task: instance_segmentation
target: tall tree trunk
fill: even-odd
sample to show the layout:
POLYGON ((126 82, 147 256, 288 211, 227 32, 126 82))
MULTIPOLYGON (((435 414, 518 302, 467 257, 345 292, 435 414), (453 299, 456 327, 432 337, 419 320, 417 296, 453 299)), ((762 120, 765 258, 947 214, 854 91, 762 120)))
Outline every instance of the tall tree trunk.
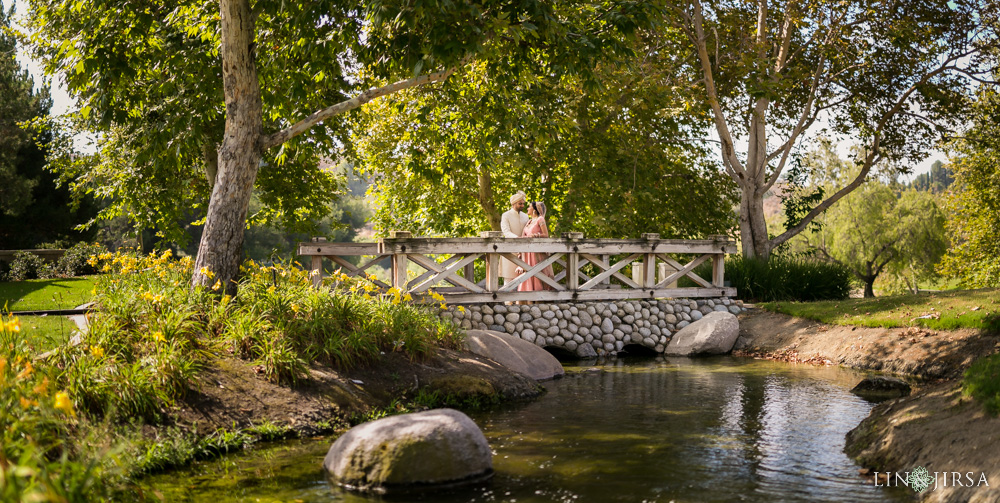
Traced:
POLYGON ((762 198, 757 195, 758 191, 753 179, 742 181, 740 185, 741 193, 740 216, 739 214, 741 244, 744 257, 751 258, 756 257, 764 260, 768 260, 771 249, 767 231, 762 198))
POLYGON ((226 293, 235 294, 249 203, 261 156, 262 108, 259 83, 254 58, 254 21, 248 0, 221 0, 221 45, 226 113, 225 134, 219 153, 218 171, 210 200, 206 221, 195 264, 195 273, 192 280, 193 285, 213 286, 218 280, 226 293))
POLYGON ((875 276, 869 276, 864 279, 864 291, 863 298, 873 298, 875 297, 873 289, 873 285, 876 278, 875 276))

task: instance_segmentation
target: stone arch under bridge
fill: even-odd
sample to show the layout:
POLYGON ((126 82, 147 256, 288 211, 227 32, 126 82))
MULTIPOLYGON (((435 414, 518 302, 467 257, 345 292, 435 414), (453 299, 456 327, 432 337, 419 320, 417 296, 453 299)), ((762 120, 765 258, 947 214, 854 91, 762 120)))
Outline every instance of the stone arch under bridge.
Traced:
POLYGON ((629 345, 638 345, 662 354, 673 333, 713 311, 726 311, 736 315, 745 310, 742 301, 724 297, 712 299, 670 299, 602 301, 566 303, 538 303, 527 305, 481 304, 449 306, 440 316, 466 329, 492 330, 509 334, 543 347, 563 348, 571 353, 583 358, 617 353, 629 345))

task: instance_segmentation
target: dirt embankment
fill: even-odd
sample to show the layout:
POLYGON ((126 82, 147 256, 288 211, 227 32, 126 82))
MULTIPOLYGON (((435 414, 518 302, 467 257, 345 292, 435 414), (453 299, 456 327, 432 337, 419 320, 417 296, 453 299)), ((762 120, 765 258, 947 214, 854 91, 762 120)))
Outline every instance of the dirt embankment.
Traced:
POLYGON ((908 472, 918 467, 925 467, 932 476, 938 471, 937 483, 921 494, 922 500, 932 502, 1000 502, 1000 420, 984 413, 981 405, 962 395, 960 379, 962 373, 975 359, 1000 351, 1000 334, 983 334, 974 330, 940 331, 913 328, 891 329, 835 326, 757 310, 742 315, 737 352, 753 356, 821 364, 835 364, 925 378, 911 396, 884 402, 873 409, 869 417, 848 434, 846 451, 862 465, 878 472, 908 472), (980 482, 985 473, 987 485, 980 482))
POLYGON ((251 364, 234 358, 216 359, 209 368, 200 373, 196 386, 170 412, 173 424, 206 433, 221 428, 245 427, 267 421, 288 426, 305 436, 315 433, 320 423, 341 424, 353 416, 388 406, 395 400, 405 395, 412 397, 420 390, 471 400, 497 400, 510 401, 535 397, 543 391, 535 381, 507 369, 492 361, 464 352, 438 349, 433 356, 421 361, 412 361, 402 354, 394 353, 387 355, 375 365, 346 372, 340 372, 321 365, 312 365, 307 378, 301 380, 294 386, 276 385, 257 374, 251 364))

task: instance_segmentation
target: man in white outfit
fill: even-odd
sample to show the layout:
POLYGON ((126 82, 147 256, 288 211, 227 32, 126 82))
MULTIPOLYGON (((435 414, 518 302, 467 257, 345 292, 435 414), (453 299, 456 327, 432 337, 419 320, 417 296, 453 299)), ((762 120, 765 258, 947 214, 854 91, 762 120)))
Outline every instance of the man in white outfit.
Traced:
MULTIPOLYGON (((522 211, 526 206, 526 196, 523 191, 519 191, 510 197, 511 209, 501 215, 501 229, 505 238, 517 238, 521 237, 523 229, 529 219, 528 215, 522 211)), ((506 284, 518 275, 515 271, 517 267, 514 263, 506 259, 501 259, 501 275, 504 279, 506 284)))

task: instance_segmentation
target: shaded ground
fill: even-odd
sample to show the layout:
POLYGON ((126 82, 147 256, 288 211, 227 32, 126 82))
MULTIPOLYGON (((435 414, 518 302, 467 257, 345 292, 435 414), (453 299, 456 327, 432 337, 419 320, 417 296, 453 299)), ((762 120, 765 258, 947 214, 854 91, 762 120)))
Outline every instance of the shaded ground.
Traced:
POLYGON ((512 372, 496 363, 465 352, 438 349, 434 356, 423 361, 411 361, 399 352, 387 355, 376 365, 347 372, 339 372, 325 366, 315 365, 310 369, 310 375, 292 387, 277 385, 266 380, 255 372, 252 364, 233 358, 219 359, 208 369, 200 373, 196 387, 170 411, 177 425, 208 431, 220 428, 244 427, 266 421, 289 426, 305 436, 318 430, 317 423, 342 424, 352 417, 385 407, 405 395, 412 397, 419 391, 474 400, 500 400, 507 401, 533 398, 543 391, 534 380, 512 372))
POLYGON ((926 502, 1000 502, 1000 419, 985 415, 982 405, 961 394, 960 376, 972 361, 1000 350, 1000 335, 969 330, 941 331, 914 328, 892 329, 834 326, 774 313, 756 310, 741 315, 740 339, 736 342, 738 352, 751 356, 819 364, 840 364, 852 367, 929 378, 911 396, 884 402, 873 409, 869 417, 848 434, 846 451, 871 472, 908 472, 921 465, 930 472, 958 472, 963 488, 953 483, 954 474, 949 476, 948 487, 938 478, 939 487, 929 489, 919 496, 926 502), (986 474, 988 484, 971 488, 965 472, 973 472, 974 485, 978 484, 981 472, 986 474))
POLYGON ((996 351, 1000 342, 1000 334, 983 334, 976 330, 967 329, 946 331, 912 327, 904 328, 873 328, 832 325, 755 309, 740 316, 740 335, 734 351, 752 356, 821 364, 827 361, 851 367, 933 379, 956 379, 976 359, 996 351))

